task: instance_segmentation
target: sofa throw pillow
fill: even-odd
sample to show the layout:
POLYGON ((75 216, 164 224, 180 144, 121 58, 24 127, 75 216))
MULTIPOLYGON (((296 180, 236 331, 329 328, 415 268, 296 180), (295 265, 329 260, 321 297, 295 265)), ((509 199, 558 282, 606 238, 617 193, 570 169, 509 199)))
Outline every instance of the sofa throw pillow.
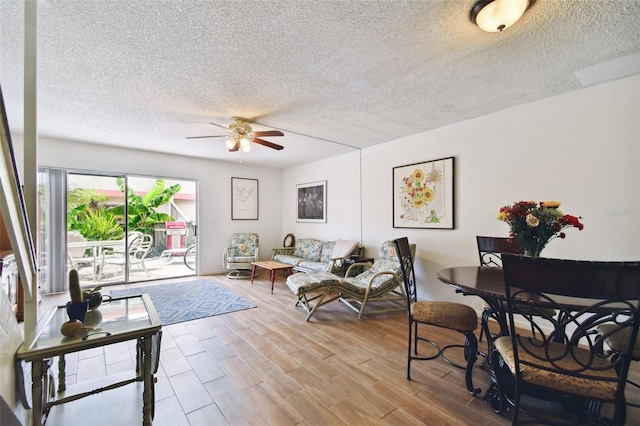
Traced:
POLYGON ((358 246, 358 241, 338 239, 335 245, 332 253, 331 258, 339 258, 348 257, 358 246))

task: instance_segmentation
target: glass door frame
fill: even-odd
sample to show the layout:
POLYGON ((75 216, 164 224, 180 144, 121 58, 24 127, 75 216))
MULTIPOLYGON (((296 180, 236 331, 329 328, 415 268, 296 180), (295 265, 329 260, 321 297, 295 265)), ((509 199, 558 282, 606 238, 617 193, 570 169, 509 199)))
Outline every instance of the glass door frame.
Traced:
MULTIPOLYGON (((181 195, 189 200, 194 200, 188 209, 193 216, 187 227, 188 231, 194 231, 188 238, 193 238, 193 242, 197 245, 197 202, 198 184, 196 180, 182 178, 154 177, 132 174, 112 173, 48 167, 39 167, 39 222, 38 237, 40 241, 39 248, 40 269, 38 279, 42 293, 66 292, 68 279, 67 274, 68 261, 67 256, 67 202, 69 175, 83 175, 110 178, 122 178, 124 182, 124 217, 129 218, 129 206, 127 194, 129 193, 129 178, 150 179, 184 183, 193 193, 191 199, 187 194, 191 194, 187 191, 181 195)), ((124 275, 122 281, 104 282, 94 280, 93 286, 97 285, 126 284, 145 280, 131 281, 130 263, 127 259, 124 263, 124 275)), ((198 271, 197 257, 194 269, 187 268, 182 257, 173 261, 185 266, 186 273, 178 271, 174 276, 153 277, 148 279, 178 278, 193 275, 197 275, 198 271)), ((124 238, 124 248, 129 247, 128 218, 124 224, 125 233, 124 238)), ((171 213, 177 211, 183 214, 172 197, 171 213)), ((155 230, 154 234, 167 231, 163 225, 162 229, 155 230)), ((125 256, 130 255, 125 248, 125 256)), ((190 246, 185 244, 185 251, 190 246)))

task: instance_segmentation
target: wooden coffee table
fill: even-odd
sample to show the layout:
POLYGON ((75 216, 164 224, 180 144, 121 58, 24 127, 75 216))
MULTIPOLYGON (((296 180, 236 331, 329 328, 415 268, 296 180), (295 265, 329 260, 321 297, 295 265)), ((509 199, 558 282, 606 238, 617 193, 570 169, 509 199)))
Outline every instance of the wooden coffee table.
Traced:
POLYGON ((288 270, 289 274, 292 272, 293 265, 281 262, 275 261, 261 261, 257 262, 252 262, 253 267, 251 277, 251 286, 253 283, 257 267, 261 268, 266 269, 270 271, 271 292, 273 294, 275 275, 276 271, 281 270, 288 270))

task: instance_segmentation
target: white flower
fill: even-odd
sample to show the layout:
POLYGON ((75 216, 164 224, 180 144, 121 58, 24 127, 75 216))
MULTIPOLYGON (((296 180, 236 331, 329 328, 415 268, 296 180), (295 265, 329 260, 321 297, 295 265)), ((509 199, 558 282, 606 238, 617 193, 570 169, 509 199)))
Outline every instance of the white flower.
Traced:
POLYGON ((532 214, 527 214, 526 218, 526 222, 529 227, 538 227, 540 223, 539 219, 535 216, 532 214))

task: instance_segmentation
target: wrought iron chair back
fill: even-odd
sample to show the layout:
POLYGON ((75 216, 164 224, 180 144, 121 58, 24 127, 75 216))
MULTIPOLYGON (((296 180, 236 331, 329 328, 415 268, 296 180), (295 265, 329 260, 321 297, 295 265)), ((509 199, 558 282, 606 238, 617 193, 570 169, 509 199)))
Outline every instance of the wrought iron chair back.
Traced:
POLYGON ((489 357, 493 367, 499 371, 501 365, 508 366, 507 376, 496 374, 501 397, 513 405, 513 424, 519 424, 521 416, 523 422, 544 421, 545 412, 533 414, 525 409, 521 399, 524 394, 551 401, 564 401, 575 407, 583 407, 577 412, 568 414, 590 421, 600 420, 600 409, 603 403, 611 403, 613 407, 613 423, 623 425, 626 417, 626 408, 624 392, 626 380, 640 321, 640 262, 594 262, 539 258, 503 253, 502 258, 511 336, 501 336, 494 342, 496 350, 489 357), (597 331, 602 324, 616 324, 620 330, 628 330, 626 352, 615 352, 609 349, 602 350, 602 336, 597 331), (523 332, 522 321, 527 321, 535 331, 535 335, 523 332), (557 312, 555 316, 549 314, 549 307, 557 312), (544 319, 544 326, 540 325, 540 318, 544 319))
POLYGON ((393 241, 396 246, 396 251, 400 261, 400 268, 403 276, 403 280, 405 288, 405 292, 407 299, 407 306, 409 306, 417 301, 415 273, 413 262, 413 258, 411 252, 410 245, 407 238, 404 237, 393 241))
POLYGON ((505 253, 524 254, 524 248, 519 241, 511 238, 501 237, 476 236, 480 265, 483 266, 502 267, 501 253, 505 253))
MULTIPOLYGON (((524 248, 519 241, 511 238, 500 237, 476 236, 479 259, 481 267, 502 267, 501 253, 505 253, 524 254, 524 248)), ((490 351, 492 337, 488 328, 488 319, 491 318, 498 320, 496 314, 489 305, 484 306, 482 322, 483 326, 480 332, 478 341, 482 341, 484 335, 487 334, 488 343, 490 351)))

